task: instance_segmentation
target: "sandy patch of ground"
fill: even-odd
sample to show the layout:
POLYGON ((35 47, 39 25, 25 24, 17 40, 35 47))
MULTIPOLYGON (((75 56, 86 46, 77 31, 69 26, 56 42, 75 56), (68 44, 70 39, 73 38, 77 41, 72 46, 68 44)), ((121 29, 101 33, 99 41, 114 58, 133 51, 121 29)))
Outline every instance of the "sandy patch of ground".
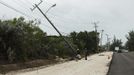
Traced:
POLYGON ((60 64, 55 65, 48 67, 32 71, 28 72, 20 73, 11 73, 6 75, 106 75, 109 67, 107 65, 111 60, 112 54, 114 53, 110 52, 103 52, 105 53, 96 54, 89 57, 88 56, 88 60, 84 60, 84 59, 77 61, 71 61, 60 64), (107 58, 111 57, 110 58, 110 59, 107 58))

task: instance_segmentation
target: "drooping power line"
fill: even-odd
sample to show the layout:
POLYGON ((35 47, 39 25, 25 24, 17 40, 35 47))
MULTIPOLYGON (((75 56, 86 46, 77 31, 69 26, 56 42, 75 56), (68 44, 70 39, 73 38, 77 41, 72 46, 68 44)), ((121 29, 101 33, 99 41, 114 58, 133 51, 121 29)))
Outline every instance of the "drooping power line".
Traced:
MULTIPOLYGON (((11 6, 0 0, 0 4, 1 4, 17 12, 25 16, 30 17, 32 16, 30 16, 18 10, 11 6)), ((34 17, 32 17, 32 18, 33 18, 34 17)))

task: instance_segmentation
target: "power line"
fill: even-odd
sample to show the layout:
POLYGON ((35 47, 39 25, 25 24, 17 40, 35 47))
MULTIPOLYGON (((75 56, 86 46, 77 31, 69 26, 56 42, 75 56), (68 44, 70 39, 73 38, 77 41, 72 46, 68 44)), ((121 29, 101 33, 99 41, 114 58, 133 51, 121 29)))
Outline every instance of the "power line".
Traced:
MULTIPOLYGON (((19 8, 21 11, 25 11, 27 13, 27 15, 30 15, 31 16, 32 14, 29 14, 29 12, 32 12, 27 7, 31 7, 24 2, 20 0, 13 0, 14 3, 16 3, 17 5, 21 7, 19 8), (21 9, 20 8, 21 8, 21 9)), ((23 12, 23 13, 25 13, 23 12)), ((30 18, 31 18, 31 17, 30 18)))
MULTIPOLYGON (((34 18, 33 16, 29 16, 29 15, 27 15, 26 13, 19 11, 19 10, 9 5, 1 0, 0 0, 0 4, 1 4, 29 18, 34 18, 35 20, 36 18, 34 18)), ((39 15, 36 15, 41 18, 39 15)), ((18 4, 18 2, 16 1, 17 4, 18 4)), ((23 6, 24 8, 27 8, 23 6)), ((67 21, 66 23, 68 23, 67 21)), ((65 27, 65 28, 67 28, 65 27)), ((20 3, 19 3, 20 4, 20 3)), ((56 16, 57 17, 57 16, 56 16)), ((61 20, 61 19, 60 20, 61 20)), ((63 19, 62 19, 63 20, 63 19)), ((65 20, 64 20, 65 21, 65 20)), ((62 22, 62 21, 61 21, 62 22)), ((65 32, 64 33, 65 33, 65 32)))
MULTIPOLYGON (((15 3, 21 7, 24 7, 25 9, 27 9, 27 7, 25 7, 26 6, 26 4, 22 4, 23 2, 18 2, 18 0, 17 1, 16 0, 13 0, 15 4, 15 3), (25 5, 25 6, 24 6, 25 5)), ((20 1, 20 0, 19 1, 20 1)))
MULTIPOLYGON (((71 16, 66 17, 68 18, 61 16, 57 15, 59 14, 54 14, 50 12, 49 14, 48 12, 48 14, 60 19, 61 20, 65 22, 66 22, 66 23, 71 21, 75 23, 76 25, 81 24, 85 24, 85 23, 80 23, 81 20, 77 19, 75 22, 74 19, 73 20, 71 16), (61 19, 61 18, 62 18, 63 19, 61 19), (65 20, 64 21, 64 19, 65 19, 65 20), (78 22, 78 20, 79 20, 79 21, 78 22), (77 23, 78 24, 76 24, 76 23, 77 23)), ((55 3, 52 3, 45 1, 48 5, 49 4, 53 5, 55 3)), ((58 7, 56 10, 57 12, 58 7)), ((86 23, 86 25, 87 24, 89 23, 86 23)), ((59 12, 61 12, 60 10, 59 12)))
MULTIPOLYGON (((37 15, 39 13, 34 12, 36 13, 37 16, 41 18, 39 15, 37 15)), ((32 4, 29 0, 29 3, 28 0, 27 1, 28 3, 32 4)), ((67 28, 63 26, 63 25, 61 26, 65 28, 67 28)), ((21 0, 19 1, 23 2, 21 0)), ((25 4, 24 2, 23 4, 25 4)), ((60 22, 62 22, 61 20, 60 22)), ((59 20, 58 19, 58 21, 59 21, 59 20)))
MULTIPOLYGON (((35 14, 39 17, 41 16, 37 15, 38 13, 35 14)), ((64 28, 65 28, 65 27, 64 26, 64 28)))
MULTIPOLYGON (((19 6, 24 7, 25 9, 29 10, 28 12, 32 12, 26 7, 24 5, 27 5, 28 7, 30 7, 30 5, 27 4, 27 2, 29 3, 28 0, 27 0, 27 2, 26 1, 24 2, 24 1, 18 0, 18 1, 16 1, 16 3, 22 4, 19 6), (20 1, 20 2, 19 1, 20 1), (22 3, 23 3, 23 4, 22 3)), ((37 16, 37 17, 41 18, 40 15, 38 15, 38 13, 35 14, 35 13, 31 13, 37 16)), ((31 2, 30 4, 32 4, 31 2)), ((31 5, 31 6, 33 6, 31 5)), ((30 14, 31 15, 31 14, 30 14)), ((33 17, 33 16, 32 16, 33 17)))
MULTIPOLYGON (((36 19, 35 17, 27 15, 26 13, 22 12, 19 10, 9 5, 1 0, 0 0, 0 4, 1 4, 9 8, 10 9, 11 9, 16 12, 22 14, 22 15, 27 17, 31 19, 31 18, 36 19)), ((38 15, 38 17, 39 17, 39 16, 38 15)))
MULTIPOLYGON (((82 24, 74 22, 70 19, 70 21, 69 19, 67 23, 67 19, 66 21, 63 17, 63 19, 59 18, 61 17, 55 16, 51 14, 49 14, 53 16, 51 17, 55 17, 57 19, 53 19, 56 21, 60 23, 63 23, 69 25, 74 25, 73 29, 74 28, 78 28, 81 29, 80 25, 85 25, 86 27, 86 24, 82 24)), ((73 27, 66 26, 67 27, 71 28, 73 27)), ((63 28, 63 25, 62 26, 63 28)), ((65 27, 65 26, 64 26, 64 27, 65 27)))
MULTIPOLYGON (((31 16, 28 15, 18 10, 7 4, 3 2, 0 2, 0 3, 13 10, 23 15, 31 18, 31 16)), ((66 23, 64 22, 68 23, 70 22, 65 22, 67 21, 59 18, 61 17, 57 17, 57 14, 56 16, 54 15, 56 17, 60 19, 60 20, 60 22, 65 21, 63 22, 66 23), (62 21, 61 21, 61 20, 62 20, 62 21)), ((39 18, 40 16, 36 14, 39 18)), ((79 25, 77 24, 75 23, 75 25, 79 25)), ((25 8, 27 7, 22 6, 25 8)), ((17 4, 17 1, 16 2, 17 4)), ((52 15, 52 14, 51 13, 51 15, 52 15)), ((32 18, 33 18, 34 17, 32 17, 32 18)), ((62 18, 63 18, 63 17, 62 16, 62 18)), ((71 20, 71 19, 70 18, 70 20, 71 20)))
MULTIPOLYGON (((28 12, 32 12, 27 7, 32 7, 32 3, 29 1, 28 0, 25 0, 25 1, 24 0, 17 0, 17 1, 16 0, 13 0, 16 1, 17 4, 19 3, 20 5, 19 6, 24 7, 25 9, 29 10, 28 12), (28 6, 26 7, 24 5, 28 6), (28 3, 30 3, 28 4, 28 3), (29 4, 31 4, 29 5, 29 4), (31 5, 31 6, 30 5, 31 5)), ((40 15, 38 15, 38 13, 35 12, 35 13, 31 13, 41 18, 40 15), (35 13, 36 13, 36 14, 35 13)))
MULTIPOLYGON (((58 18, 65 22, 70 22, 70 21, 75 23, 76 24, 84 24, 79 22, 81 21, 78 22, 78 20, 76 21, 75 22, 73 18, 72 20, 71 16, 70 18, 62 17, 58 15, 50 13, 49 14, 56 17, 57 18, 58 18), (61 19, 61 18, 62 18, 63 19, 61 19), (64 19, 65 19, 65 20, 64 21, 64 19)), ((68 17, 69 17, 69 16, 68 15, 68 17)), ((88 23, 87 22, 87 24, 88 24, 88 23)))
MULTIPOLYGON (((17 12, 25 16, 30 17, 32 16, 30 16, 18 10, 11 6, 0 0, 0 4, 1 4, 17 12)), ((32 17, 32 18, 33 18, 34 17, 32 17)))
MULTIPOLYGON (((32 18, 37 19, 35 18, 30 16, 16 9, 11 6, 0 0, 0 4, 1 4, 17 12, 29 18, 29 17, 32 18)), ((48 25, 47 28, 50 28, 48 25)), ((51 27, 51 29, 52 29, 52 28, 51 27)))
MULTIPOLYGON (((77 25, 76 22, 73 21, 75 19, 72 19, 72 18, 65 18, 65 17, 61 17, 62 16, 56 15, 51 13, 51 14, 49 13, 49 15, 51 15, 51 16, 56 18, 56 21, 57 21, 61 23, 62 22, 62 23, 71 24, 72 25, 72 24, 75 25, 75 28, 77 26, 77 28, 81 28, 79 27, 80 24, 82 25, 84 25, 85 23, 83 24, 83 23, 79 23, 77 22, 77 25), (57 19, 59 19, 58 21, 57 19), (67 19, 66 21, 65 19, 67 19), (63 18, 61 19, 61 18, 63 18)), ((62 25, 62 27, 64 27, 64 28, 68 27, 68 26, 65 27, 65 26, 62 25)), ((49 3, 49 4, 52 4, 52 3, 49 3)), ((69 29, 70 29, 70 26, 69 29)), ((48 2, 47 2, 48 3, 48 2)), ((36 13, 36 12, 35 12, 36 13)), ((39 16, 39 15, 38 16, 39 16)))
POLYGON ((24 3, 28 3, 26 4, 30 5, 28 4, 32 5, 32 4, 29 0, 25 0, 28 1, 24 3))
MULTIPOLYGON (((11 6, 0 0, 0 4, 1 4, 17 12, 18 13, 19 13, 29 18, 32 18, 37 19, 35 18, 30 16, 16 9, 11 6)), ((48 26, 48 28, 49 28, 49 27, 48 26)))

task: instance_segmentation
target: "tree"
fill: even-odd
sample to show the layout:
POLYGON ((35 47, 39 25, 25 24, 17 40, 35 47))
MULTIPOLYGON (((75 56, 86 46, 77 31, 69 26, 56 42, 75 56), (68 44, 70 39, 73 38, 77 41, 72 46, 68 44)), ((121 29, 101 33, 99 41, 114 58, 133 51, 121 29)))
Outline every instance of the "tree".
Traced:
POLYGON ((127 40, 126 47, 128 47, 129 51, 134 51, 134 31, 133 30, 129 32, 127 37, 126 37, 128 41, 127 40))
POLYGON ((117 40, 115 36, 113 40, 113 41, 110 47, 110 50, 114 51, 115 49, 115 47, 119 47, 120 49, 123 48, 122 43, 122 41, 118 39, 117 40))
POLYGON ((0 54, 1 52, 0 56, 1 56, 5 57, 3 58, 10 61, 11 62, 16 59, 19 59, 17 60, 22 59, 20 60, 25 59, 25 58, 24 54, 25 56, 23 49, 22 51, 21 43, 22 45, 21 41, 23 36, 23 30, 22 32, 21 28, 12 26, 7 23, 9 22, 4 22, 6 21, 0 23, 0 40, 1 38, 0 45, 0 50, 1 50, 0 54))
POLYGON ((33 22, 35 21, 24 21, 26 20, 22 17, 18 18, 15 18, 11 20, 0 21, 0 56, 3 56, 2 59, 9 60, 10 62, 17 61, 26 61, 28 59, 39 58, 44 56, 42 55, 45 55, 44 46, 47 43, 43 42, 46 40, 45 36, 46 38, 46 33, 44 32, 35 24, 38 24, 33 22), (42 54, 43 52, 44 54, 42 54))
POLYGON ((81 50, 82 50, 81 52, 83 53, 84 51, 83 50, 87 49, 88 50, 92 52, 97 52, 96 50, 98 49, 96 48, 96 43, 98 44, 99 43, 99 37, 98 36, 96 37, 96 34, 99 35, 100 34, 93 31, 91 32, 84 31, 84 32, 79 32, 80 33, 72 32, 72 33, 70 33, 70 38, 72 38, 72 40, 74 44, 77 45, 78 48, 81 50), (97 39, 96 39, 97 38, 97 39))

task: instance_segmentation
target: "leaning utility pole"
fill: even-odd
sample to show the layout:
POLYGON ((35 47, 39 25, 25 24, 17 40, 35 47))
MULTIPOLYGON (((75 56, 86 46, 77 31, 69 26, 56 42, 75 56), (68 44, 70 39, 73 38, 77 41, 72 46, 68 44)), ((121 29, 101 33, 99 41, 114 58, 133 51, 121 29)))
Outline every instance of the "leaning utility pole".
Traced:
POLYGON ((67 44, 74 54, 73 57, 76 56, 75 50, 74 49, 71 45, 63 36, 60 32, 55 26, 49 19, 46 15, 39 7, 39 5, 44 1, 40 0, 40 3, 36 4, 34 5, 36 6, 32 6, 35 8, 31 9, 32 11, 37 8, 41 13, 47 20, 51 25, 58 33, 60 36, 65 42, 67 44))
POLYGON ((98 51, 98 37, 97 39, 98 35, 97 30, 98 26, 96 25, 100 22, 94 22, 93 24, 95 29, 96 39, 95 44, 96 42, 96 51, 98 51))

